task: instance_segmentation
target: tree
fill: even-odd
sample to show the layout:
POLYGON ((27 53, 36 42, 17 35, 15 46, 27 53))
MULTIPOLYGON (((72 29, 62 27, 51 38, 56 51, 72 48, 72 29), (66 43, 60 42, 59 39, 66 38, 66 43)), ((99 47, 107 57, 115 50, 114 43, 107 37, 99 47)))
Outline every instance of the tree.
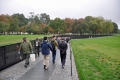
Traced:
POLYGON ((26 32, 26 26, 21 26, 19 29, 20 32, 26 32))
POLYGON ((48 32, 53 33, 55 31, 50 27, 48 30, 48 32))
POLYGON ((120 29, 118 29, 118 33, 120 34, 120 29))
POLYGON ((54 33, 60 34, 58 33, 61 32, 64 28, 65 27, 64 20, 62 20, 59 18, 55 18, 55 20, 51 20, 49 24, 49 26, 53 29, 54 33))
POLYGON ((5 32, 9 31, 8 30, 8 28, 9 24, 4 22, 0 22, 0 33, 4 33, 5 36, 5 32))
POLYGON ((98 17, 94 17, 96 18, 92 18, 94 19, 90 21, 90 31, 94 34, 98 34, 102 32, 103 28, 102 22, 98 17))
POLYGON ((106 23, 106 33, 109 34, 113 31, 113 22, 112 24, 111 20, 107 20, 105 21, 106 23))
POLYGON ((38 16, 36 15, 35 14, 34 21, 37 25, 41 24, 41 22, 38 16))
POLYGON ((83 25, 83 29, 82 27, 83 31, 83 35, 85 33, 89 33, 90 31, 88 27, 88 25, 85 20, 84 18, 83 25))
POLYGON ((48 34, 49 26, 46 26, 43 30, 43 32, 47 35, 48 34))
POLYGON ((40 21, 45 24, 48 24, 50 21, 50 16, 45 13, 41 13, 40 16, 40 21))
POLYGON ((96 18, 97 22, 97 27, 98 25, 96 32, 96 33, 101 34, 103 34, 104 24, 105 26, 105 21, 103 17, 100 16, 96 18))
POLYGON ((87 30, 87 32, 91 33, 93 31, 90 31, 90 21, 94 18, 91 16, 86 16, 85 18, 85 22, 87 30))
POLYGON ((9 17, 9 15, 2 15, 4 14, 0 15, 0 22, 4 22, 7 23, 9 21, 7 17, 9 17))
POLYGON ((15 18, 14 19, 10 19, 9 21, 10 25, 9 28, 9 32, 13 32, 11 33, 15 32, 18 32, 19 30, 19 23, 20 23, 19 19, 15 18))
POLYGON ((18 14, 13 14, 12 17, 15 18, 19 19, 19 27, 24 26, 28 23, 29 20, 26 18, 25 17, 23 14, 16 13, 18 14))
POLYGON ((9 15, 0 15, 0 33, 1 31, 4 35, 6 31, 7 33, 9 28, 10 23, 9 25, 9 20, 8 19, 9 15))
POLYGON ((84 20, 85 19, 81 18, 77 20, 77 26, 76 31, 81 34, 83 33, 83 30, 84 20))
POLYGON ((67 33, 72 32, 73 28, 74 30, 73 24, 74 26, 75 20, 74 19, 66 18, 65 17, 65 21, 66 31, 67 33))
POLYGON ((113 23, 114 30, 113 28, 113 33, 117 33, 118 31, 118 26, 115 22, 111 22, 113 23))
POLYGON ((30 35, 32 33, 32 29, 33 23, 32 22, 28 23, 28 25, 26 26, 26 30, 30 35))

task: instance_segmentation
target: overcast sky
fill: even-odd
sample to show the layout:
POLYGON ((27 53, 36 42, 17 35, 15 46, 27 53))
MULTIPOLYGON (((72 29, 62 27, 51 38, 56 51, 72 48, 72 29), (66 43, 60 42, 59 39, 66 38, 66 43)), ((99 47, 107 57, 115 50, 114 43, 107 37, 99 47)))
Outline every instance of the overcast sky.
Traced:
POLYGON ((65 19, 66 17, 73 18, 77 18, 75 19, 81 18, 85 18, 87 16, 91 16, 96 17, 101 16, 105 18, 103 19, 109 19, 118 24, 120 30, 120 0, 0 0, 0 14, 7 14, 11 15, 15 13, 21 13, 19 14, 23 13, 26 17, 31 15, 28 13, 30 12, 34 12, 36 14, 46 13, 46 14, 50 15, 50 18, 53 19, 57 17, 62 18, 60 19, 65 19))

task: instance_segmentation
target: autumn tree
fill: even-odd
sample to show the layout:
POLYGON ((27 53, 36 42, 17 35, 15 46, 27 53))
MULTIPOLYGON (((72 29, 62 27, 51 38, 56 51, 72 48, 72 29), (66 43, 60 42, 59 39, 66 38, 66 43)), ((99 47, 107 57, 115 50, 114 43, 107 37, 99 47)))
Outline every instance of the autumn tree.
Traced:
POLYGON ((73 32, 74 28, 74 26, 73 26, 75 22, 75 20, 74 19, 66 18, 65 19, 65 24, 66 28, 65 28, 67 33, 72 32, 73 32))
POLYGON ((45 29, 44 27, 43 32, 47 35, 49 31, 48 31, 50 26, 45 26, 45 29))
POLYGON ((26 26, 21 26, 19 29, 20 32, 26 32, 26 26))
POLYGON ((49 24, 49 26, 53 29, 54 33, 57 33, 58 34, 62 32, 63 29, 64 31, 65 23, 64 25, 64 20, 63 20, 59 18, 55 18, 55 20, 51 20, 49 24))
POLYGON ((9 21, 7 17, 8 16, 10 15, 0 15, 0 32, 4 34, 6 33, 4 32, 8 32, 8 31, 10 24, 8 23, 9 21))
POLYGON ((84 18, 73 19, 69 18, 62 19, 58 18, 56 18, 52 20, 50 20, 50 16, 48 14, 44 13, 39 14, 35 15, 34 12, 30 12, 30 14, 29 19, 25 18, 26 17, 22 14, 16 13, 18 14, 13 14, 12 16, 6 15, 0 15, 0 33, 4 33, 4 35, 7 31, 7 33, 14 32, 26 32, 36 34, 44 34, 53 33, 57 34, 62 33, 78 33, 82 34, 87 33, 98 34, 102 34, 117 33, 118 31, 118 25, 114 22, 110 21, 112 20, 107 20, 100 16, 98 17, 87 16, 84 18))
POLYGON ((48 30, 49 33, 53 33, 54 31, 50 26, 48 30))

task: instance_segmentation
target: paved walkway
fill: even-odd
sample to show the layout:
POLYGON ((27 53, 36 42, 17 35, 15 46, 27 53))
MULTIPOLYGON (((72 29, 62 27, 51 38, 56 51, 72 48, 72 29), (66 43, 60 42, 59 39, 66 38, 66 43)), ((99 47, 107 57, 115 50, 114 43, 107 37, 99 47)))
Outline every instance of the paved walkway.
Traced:
MULTIPOLYGON (((0 72, 0 80, 79 80, 78 77, 75 64, 74 61, 73 54, 72 57, 72 76, 71 73, 71 67, 70 52, 70 48, 68 47, 67 53, 66 64, 64 70, 62 67, 61 63, 59 50, 57 50, 56 61, 54 65, 52 62, 52 57, 50 53, 50 65, 48 70, 44 70, 43 65, 43 57, 41 54, 40 57, 37 57, 35 62, 31 62, 29 67, 28 68, 24 68, 24 61, 22 61, 4 70, 0 72)), ((69 44, 68 45, 69 47, 69 44)))

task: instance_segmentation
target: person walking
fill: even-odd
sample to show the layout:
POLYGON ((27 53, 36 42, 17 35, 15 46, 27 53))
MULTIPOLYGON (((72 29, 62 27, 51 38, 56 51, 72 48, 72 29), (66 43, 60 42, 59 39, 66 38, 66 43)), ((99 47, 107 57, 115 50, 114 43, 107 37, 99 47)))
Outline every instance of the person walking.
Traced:
POLYGON ((23 41, 20 45, 19 52, 18 51, 19 55, 21 51, 22 51, 25 57, 25 63, 24 67, 26 67, 26 69, 29 64, 30 53, 33 53, 33 51, 32 47, 31 42, 27 41, 26 36, 25 38, 24 36, 23 41))
POLYGON ((37 57, 39 57, 40 44, 40 42, 38 38, 37 37, 34 43, 35 47, 35 57, 39 56, 37 57))
POLYGON ((61 37, 58 37, 57 39, 58 45, 60 43, 61 37))
POLYGON ((64 68, 65 66, 66 59, 66 55, 67 53, 66 52, 68 47, 67 42, 63 39, 65 38, 61 38, 61 42, 59 44, 60 54, 62 67, 64 68))
POLYGON ((67 44, 69 42, 70 38, 68 36, 66 39, 67 44))
POLYGON ((47 41, 47 37, 46 36, 43 38, 43 42, 41 44, 41 51, 43 55, 44 59, 43 63, 45 71, 46 70, 47 70, 49 66, 49 59, 50 49, 52 52, 52 48, 51 44, 47 41))
POLYGON ((53 65, 55 63, 56 55, 56 50, 58 46, 58 42, 56 40, 56 36, 53 36, 52 41, 51 39, 51 44, 53 49, 52 54, 52 59, 53 65))

